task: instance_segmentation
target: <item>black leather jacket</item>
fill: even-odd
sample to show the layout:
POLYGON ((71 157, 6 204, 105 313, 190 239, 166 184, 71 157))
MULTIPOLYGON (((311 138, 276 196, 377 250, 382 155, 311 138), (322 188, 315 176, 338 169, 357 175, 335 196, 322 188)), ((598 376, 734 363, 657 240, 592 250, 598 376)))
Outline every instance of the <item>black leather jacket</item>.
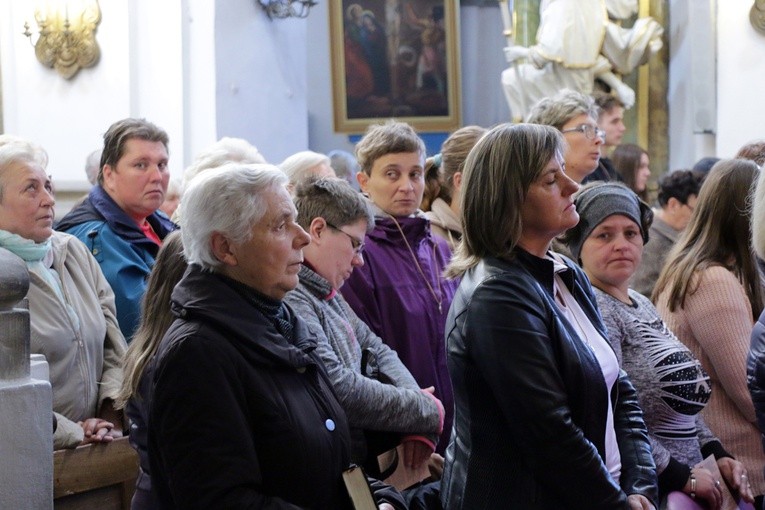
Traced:
MULTIPOLYGON (((751 340, 750 349, 747 362, 747 378, 748 386, 755 410, 758 425, 760 432, 765 431, 765 312, 764 310, 755 324, 751 336, 751 340)), ((765 450, 765 432, 762 436, 763 447, 765 450)))
MULTIPOLYGON (((553 296, 553 264, 519 249, 512 263, 489 257, 465 274, 452 304, 447 322, 448 364, 455 395, 455 426, 447 453, 441 496, 445 509, 626 509, 628 494, 642 494, 657 505, 657 479, 647 434, 635 390, 623 370, 610 395, 614 408, 614 423, 622 461, 620 486, 614 483, 604 463, 608 392, 598 361, 557 308, 553 296)), ((569 270, 560 274, 568 288, 600 333, 607 338, 588 279, 580 269, 566 259, 569 270)))

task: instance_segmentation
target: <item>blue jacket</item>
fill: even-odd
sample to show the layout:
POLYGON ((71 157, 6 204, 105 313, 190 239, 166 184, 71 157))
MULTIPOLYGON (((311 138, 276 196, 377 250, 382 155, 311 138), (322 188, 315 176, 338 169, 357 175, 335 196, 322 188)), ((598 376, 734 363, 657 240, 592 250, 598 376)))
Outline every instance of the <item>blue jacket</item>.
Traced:
MULTIPOLYGON (((146 280, 153 266, 159 247, 144 235, 139 227, 116 203, 103 189, 100 185, 96 185, 82 202, 74 207, 57 225, 57 230, 69 233, 79 238, 88 248, 99 263, 106 278, 114 291, 118 322, 125 338, 129 341, 138 325, 140 317, 140 303, 146 288, 146 280)), ((179 227, 158 211, 146 218, 160 239, 179 227)))

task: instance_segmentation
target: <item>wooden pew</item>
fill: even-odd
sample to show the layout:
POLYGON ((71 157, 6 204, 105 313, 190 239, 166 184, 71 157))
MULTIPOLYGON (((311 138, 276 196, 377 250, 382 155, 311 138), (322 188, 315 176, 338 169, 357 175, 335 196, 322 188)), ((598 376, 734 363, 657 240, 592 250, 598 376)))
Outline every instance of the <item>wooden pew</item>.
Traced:
POLYGON ((138 455, 130 445, 127 436, 106 444, 90 444, 71 450, 58 450, 53 453, 54 469, 54 509, 59 510, 88 510, 92 509, 109 510, 129 510, 138 472, 138 455))

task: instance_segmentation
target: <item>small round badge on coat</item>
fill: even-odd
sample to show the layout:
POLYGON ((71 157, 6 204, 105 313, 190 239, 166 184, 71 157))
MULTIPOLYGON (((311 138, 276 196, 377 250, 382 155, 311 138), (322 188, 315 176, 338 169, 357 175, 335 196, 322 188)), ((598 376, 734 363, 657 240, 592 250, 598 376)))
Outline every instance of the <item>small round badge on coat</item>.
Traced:
POLYGON ((330 431, 334 431, 336 427, 335 423, 332 419, 328 418, 325 422, 325 427, 330 431))

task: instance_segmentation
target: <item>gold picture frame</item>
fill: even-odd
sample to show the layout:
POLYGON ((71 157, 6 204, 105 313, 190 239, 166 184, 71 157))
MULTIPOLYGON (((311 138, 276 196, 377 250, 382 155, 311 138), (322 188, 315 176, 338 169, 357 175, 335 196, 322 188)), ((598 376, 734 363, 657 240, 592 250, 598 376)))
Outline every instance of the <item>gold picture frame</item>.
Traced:
POLYGON ((456 0, 332 0, 329 4, 333 96, 334 128, 336 132, 355 134, 363 133, 369 124, 393 117, 409 123, 420 132, 449 132, 461 126, 458 6, 456 0))

